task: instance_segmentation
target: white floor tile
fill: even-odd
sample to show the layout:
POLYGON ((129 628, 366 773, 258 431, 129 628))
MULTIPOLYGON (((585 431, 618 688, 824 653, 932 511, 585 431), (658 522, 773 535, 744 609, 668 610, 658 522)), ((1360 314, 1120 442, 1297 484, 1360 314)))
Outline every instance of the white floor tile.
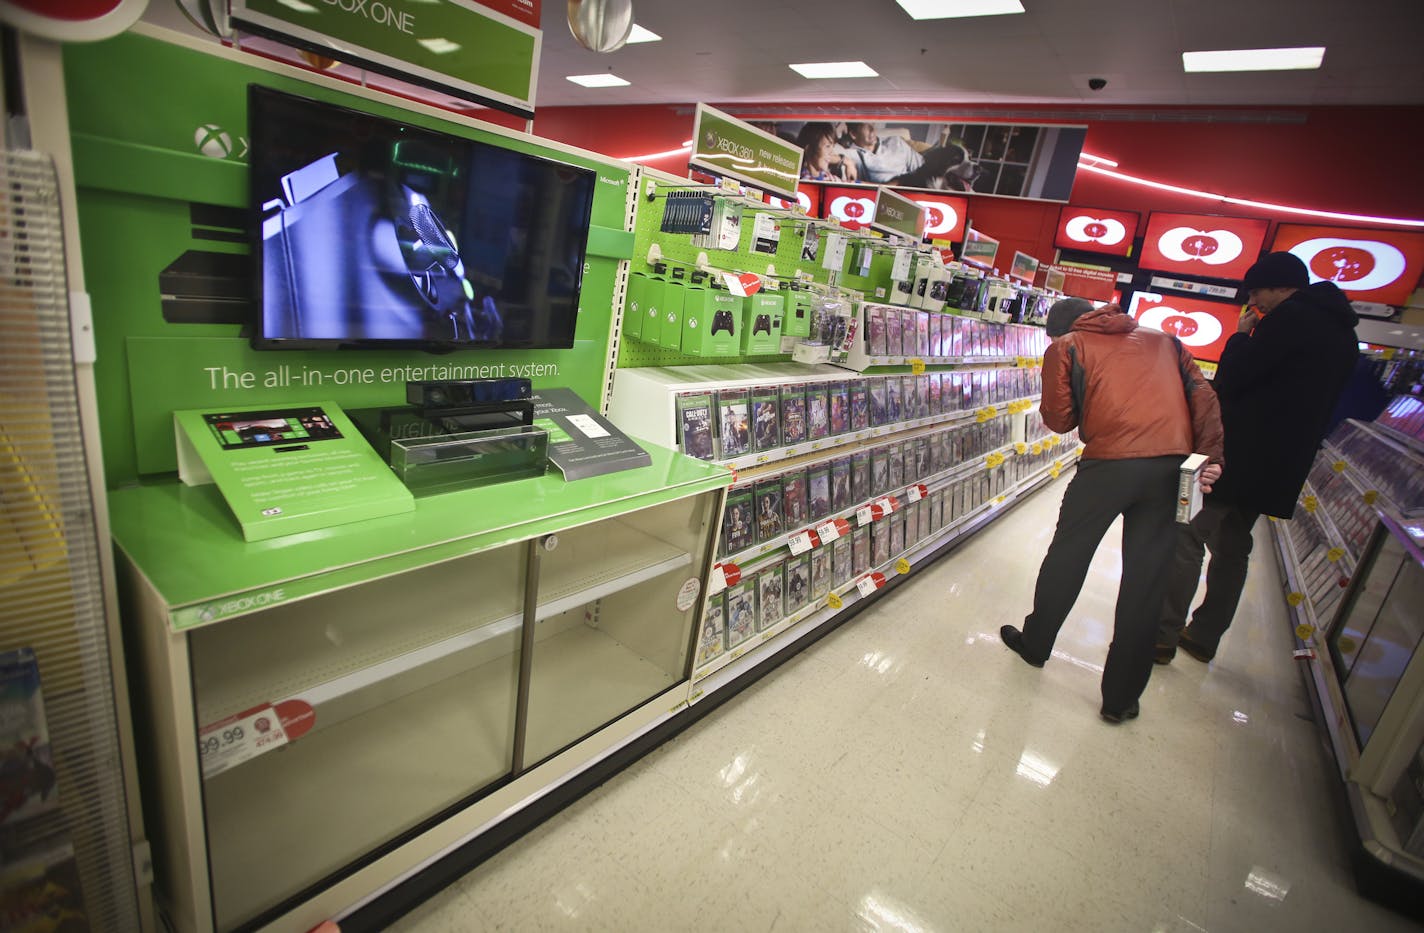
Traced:
POLYGON ((1265 522, 1237 622, 1208 666, 1184 655, 1154 670, 1138 719, 1115 727, 1099 720, 1101 667, 1110 637, 1121 555, 1115 526, 1096 554, 1085 589, 1044 670, 1031 669, 1001 645, 998 626, 1020 623, 1030 606, 1037 569, 1051 536, 1064 483, 1057 483, 900 588, 403 919, 401 933, 446 933, 453 930, 1040 931, 1187 933, 1275 930, 1413 930, 1411 922, 1356 896, 1347 865, 1330 771, 1294 660, 1265 522))

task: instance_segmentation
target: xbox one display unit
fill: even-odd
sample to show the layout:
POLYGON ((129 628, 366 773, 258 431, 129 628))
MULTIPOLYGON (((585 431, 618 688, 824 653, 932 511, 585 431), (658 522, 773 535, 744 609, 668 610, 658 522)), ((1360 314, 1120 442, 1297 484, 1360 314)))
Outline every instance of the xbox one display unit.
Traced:
POLYGON ((448 381, 414 381, 406 383, 406 403, 422 409, 440 409, 479 406, 530 399, 532 392, 531 381, 526 378, 495 378, 487 379, 448 381))

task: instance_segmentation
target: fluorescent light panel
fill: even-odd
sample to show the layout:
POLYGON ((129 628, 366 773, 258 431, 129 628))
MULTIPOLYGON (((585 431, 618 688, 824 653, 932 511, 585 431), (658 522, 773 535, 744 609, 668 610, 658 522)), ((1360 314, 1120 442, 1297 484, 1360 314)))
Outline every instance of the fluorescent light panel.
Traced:
POLYGON ((635 23, 626 41, 627 44, 661 41, 661 36, 635 23))
POLYGON ((808 79, 845 78, 858 77, 877 77, 878 73, 863 62, 829 62, 790 64, 790 68, 808 79))
POLYGON ((895 0, 911 18, 918 20, 971 17, 1023 13, 1025 9, 1020 0, 895 0))
POLYGON ((585 87, 593 88, 626 86, 631 83, 610 73, 600 73, 596 74, 567 76, 567 80, 585 87))
POLYGON ((1318 69, 1322 64, 1325 47, 1298 47, 1293 48, 1199 51, 1181 53, 1185 72, 1226 72, 1318 69))

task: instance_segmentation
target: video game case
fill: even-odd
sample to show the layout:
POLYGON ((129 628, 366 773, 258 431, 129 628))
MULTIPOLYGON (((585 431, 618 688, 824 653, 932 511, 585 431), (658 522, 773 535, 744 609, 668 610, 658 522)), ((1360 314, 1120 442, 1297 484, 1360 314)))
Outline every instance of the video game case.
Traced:
POLYGON ((925 357, 930 355, 930 311, 917 311, 916 316, 916 334, 915 351, 918 356, 925 357))
POLYGON ((899 376, 885 376, 884 380, 885 384, 885 396, 886 424, 892 424, 901 421, 903 416, 902 399, 902 384, 899 376))
POLYGON ((870 543, 871 530, 869 526, 862 526, 854 529, 851 534, 852 554, 852 570, 853 576, 859 576, 869 571, 871 558, 870 552, 871 548, 870 543))
POLYGON ((829 594, 831 587, 831 562, 832 550, 829 546, 816 549, 810 553, 811 597, 816 600, 822 599, 829 594))
POLYGON ((919 406, 919 394, 920 384, 917 378, 913 376, 901 376, 903 420, 909 421, 920 417, 919 406))
POLYGON ((726 590, 727 649, 733 649, 755 634, 757 617, 755 579, 744 579, 726 590))
POLYGON ((886 332, 885 309, 878 305, 867 305, 866 310, 867 325, 866 332, 866 338, 867 355, 873 357, 881 357, 887 355, 886 348, 886 332))
POLYGON ((754 450, 759 452, 776 448, 781 446, 780 394, 778 386, 761 386, 750 389, 750 409, 752 428, 752 445, 754 450))
POLYGON ((905 525, 905 516, 903 511, 898 511, 891 514, 886 520, 889 526, 889 545, 891 558, 906 551, 905 525))
POLYGON ((890 490, 899 491, 905 484, 904 453, 902 443, 889 444, 888 473, 888 482, 890 490))
POLYGON ((885 445, 873 448, 870 452, 871 482, 871 495, 876 496, 884 494, 890 489, 889 470, 890 448, 885 445))
POLYGON ((930 415, 938 415, 943 413, 942 400, 943 402, 942 389, 943 373, 937 372, 927 374, 928 386, 928 410, 930 415))
POLYGON ((801 469, 785 472, 781 477, 783 506, 785 523, 784 528, 789 532, 796 530, 810 521, 806 472, 801 469))
POLYGON ((868 500, 872 494, 870 463, 870 451, 860 450, 851 455, 851 495, 853 503, 862 503, 868 500))
POLYGON ((890 524, 888 518, 871 523, 871 562, 873 568, 883 567, 891 558, 890 539, 890 524))
POLYGON ((785 567, 784 562, 779 561, 771 565, 763 568, 757 573, 758 611, 757 632, 764 631, 781 621, 785 614, 784 596, 785 588, 785 567))
POLYGON ((850 413, 850 430, 854 432, 862 431, 871 426, 870 418, 869 397, 868 383, 862 379, 858 379, 849 383, 850 413))
POLYGON ((751 439, 749 405, 749 397, 746 389, 728 389, 720 389, 717 394, 717 402, 720 446, 719 459, 730 459, 744 455, 751 451, 751 439))
POLYGON ((917 385, 916 392, 917 409, 918 417, 924 418, 931 415, 931 375, 924 374, 914 377, 917 385))
POLYGON ((678 415, 679 439, 680 448, 686 455, 709 461, 715 460, 715 433, 713 417, 714 397, 712 393, 679 393, 676 399, 678 415))
POLYGON ((888 409, 886 395, 886 379, 878 376, 866 379, 869 402, 869 415, 871 426, 882 426, 888 424, 888 409))
POLYGON ((1176 521, 1180 523, 1189 523, 1199 512, 1202 506, 1202 495, 1199 484, 1200 477, 1207 465, 1208 459, 1207 455, 1200 453, 1192 453, 1181 462, 1179 473, 1176 521))
POLYGON ((910 482, 922 482, 932 474, 930 447, 930 437, 922 436, 913 440, 914 456, 914 469, 913 476, 906 479, 910 482))
POLYGON ((811 383, 806 386, 807 432, 807 439, 813 441, 827 437, 829 433, 828 389, 825 383, 811 383))
POLYGON ((850 431, 850 399, 848 383, 842 381, 836 381, 828 384, 829 433, 833 436, 844 434, 850 431))
POLYGON ((942 349, 942 340, 941 319, 943 315, 939 313, 930 313, 928 329, 929 333, 929 348, 928 355, 932 358, 939 358, 943 356, 942 349))
POLYGON ((754 495, 756 522, 756 539, 758 543, 774 540, 784 532, 784 514, 782 498, 782 481, 781 476, 758 480, 754 485, 754 495))
POLYGON ((708 598, 702 624, 695 666, 700 667, 721 655, 725 649, 726 630, 725 621, 725 593, 719 593, 708 598))
POLYGON ((786 588, 785 609, 788 616, 804 608, 809 603, 811 592, 810 563, 809 553, 788 558, 785 565, 786 588))
POLYGON ((883 308, 884 315, 886 351, 885 356, 902 356, 902 312, 898 308, 883 308))
POLYGON ((32 648, 22 647, 0 653, 0 748, 4 757, 0 759, 5 777, 5 791, 0 803, 0 826, 8 827, 59 809, 59 801, 37 656, 32 648))
POLYGON ((723 521, 723 557, 738 553, 754 545, 755 525, 753 517, 753 487, 748 485, 731 488, 727 495, 723 521))
POLYGON ((782 444, 789 447, 807 440, 807 428, 805 386, 800 383, 780 386, 782 444))
POLYGON ((838 588, 849 582, 853 575, 852 541, 850 537, 841 537, 833 541, 831 547, 831 566, 832 586, 838 588))
POLYGON ((828 464, 824 463, 807 468, 808 507, 808 519, 813 522, 825 517, 831 513, 830 471, 828 464))
POLYGON ((830 462, 831 505, 832 512, 838 513, 850 507, 853 501, 851 485, 851 478, 852 466, 850 457, 841 457, 830 462))

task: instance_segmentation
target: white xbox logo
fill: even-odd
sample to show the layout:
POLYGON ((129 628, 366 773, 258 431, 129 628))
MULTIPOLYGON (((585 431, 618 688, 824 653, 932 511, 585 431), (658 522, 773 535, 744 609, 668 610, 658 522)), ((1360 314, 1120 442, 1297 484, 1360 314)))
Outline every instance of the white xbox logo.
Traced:
POLYGON ((234 154, 232 137, 217 124, 202 124, 195 130, 194 139, 198 152, 207 157, 218 159, 236 158, 241 159, 245 158, 247 153, 247 142, 245 138, 238 136, 240 151, 234 154))

